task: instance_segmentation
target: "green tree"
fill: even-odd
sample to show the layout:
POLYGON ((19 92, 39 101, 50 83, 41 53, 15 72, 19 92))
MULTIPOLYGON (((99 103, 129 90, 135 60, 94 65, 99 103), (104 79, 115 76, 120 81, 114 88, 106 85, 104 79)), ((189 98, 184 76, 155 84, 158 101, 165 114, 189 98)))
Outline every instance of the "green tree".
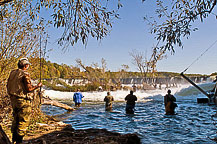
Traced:
POLYGON ((6 6, 6 5, 0 7, 0 62, 0 74, 1 76, 0 81, 5 81, 7 78, 10 70, 16 67, 17 67, 17 62, 20 57, 36 57, 38 56, 39 44, 39 36, 43 31, 43 20, 39 21, 37 22, 39 23, 34 23, 30 17, 29 16, 29 12, 25 10, 29 7, 30 3, 26 2, 26 5, 24 5, 20 2, 14 1, 10 6, 6 6))
MULTIPOLYGON (((41 18, 46 17, 40 11, 44 9, 48 9, 51 13, 51 19, 46 20, 49 24, 53 24, 55 28, 63 27, 64 29, 63 33, 59 39, 57 43, 64 47, 62 48, 66 48, 70 45, 73 45, 80 40, 83 44, 87 44, 88 37, 90 36, 99 40, 106 36, 109 32, 112 27, 112 20, 118 17, 117 11, 109 9, 108 4, 109 1, 89 0, 40 0, 34 1, 16 0, 3 6, 7 8, 11 6, 17 7, 16 3, 19 3, 26 6, 27 15, 34 21, 38 21, 37 20, 40 16, 41 18)), ((0 5, 8 2, 11 0, 1 0, 0 5)), ((4 18, 3 13, 0 13, 0 17, 4 18)), ((118 2, 118 8, 122 5, 118 2)))
POLYGON ((156 35, 155 37, 159 44, 158 43, 155 49, 162 51, 170 51, 174 54, 175 50, 174 46, 183 47, 183 38, 188 38, 192 32, 198 29, 198 28, 192 26, 194 22, 198 21, 198 20, 202 22, 209 16, 213 16, 217 19, 217 15, 215 10, 216 6, 216 0, 171 0, 170 3, 167 1, 160 0, 156 0, 157 7, 156 11, 158 19, 157 20, 152 17, 152 18, 145 17, 145 19, 151 26, 152 27, 151 32, 152 33, 156 35))
MULTIPOLYGON (((29 1, 23 0, 0 0, 0 22, 1 20, 0 29, 0 49, 0 72, 1 76, 0 80, 4 82, 7 78, 10 70, 16 67, 17 60, 21 57, 39 57, 40 40, 42 36, 42 43, 46 40, 47 36, 46 33, 46 29, 48 25, 53 24, 55 28, 63 27, 64 29, 63 34, 59 37, 58 43, 65 48, 76 43, 80 40, 83 44, 87 44, 87 40, 89 36, 96 38, 98 40, 102 39, 103 37, 107 35, 112 27, 112 20, 116 17, 118 17, 117 11, 111 10, 107 7, 109 1, 89 0, 68 0, 70 1, 62 0, 47 0, 49 1, 41 0, 34 1, 30 0, 29 1), (51 13, 50 19, 45 19, 44 13, 40 13, 45 9, 48 9, 51 13)), ((68 70, 64 69, 65 70, 58 70, 58 76, 60 72, 61 77, 70 75, 67 74, 68 70)), ((38 63, 34 62, 32 72, 39 72, 35 68, 40 68, 38 63)), ((38 74, 33 74, 36 79, 38 74)), ((46 74, 45 77, 47 78, 51 77, 46 74)), ((47 71, 49 69, 43 68, 47 71)), ((121 6, 119 3, 119 7, 121 6)))
POLYGON ((82 59, 77 59, 76 61, 79 66, 83 69, 85 70, 84 77, 88 79, 89 81, 98 86, 101 85, 106 86, 104 87, 108 87, 106 85, 108 84, 110 79, 110 75, 107 73, 106 72, 107 67, 105 66, 107 65, 105 59, 102 58, 101 61, 101 65, 100 67, 98 63, 92 63, 92 65, 90 66, 85 66, 81 60, 82 59))

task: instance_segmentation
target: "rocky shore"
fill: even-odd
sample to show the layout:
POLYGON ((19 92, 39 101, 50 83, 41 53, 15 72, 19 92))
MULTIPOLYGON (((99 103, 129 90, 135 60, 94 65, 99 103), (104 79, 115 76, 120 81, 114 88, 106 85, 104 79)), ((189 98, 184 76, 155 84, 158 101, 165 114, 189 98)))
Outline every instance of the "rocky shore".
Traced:
POLYGON ((79 130, 75 130, 69 125, 65 126, 58 130, 47 132, 49 133, 44 133, 43 135, 39 134, 40 135, 36 134, 35 135, 26 137, 26 138, 23 143, 46 144, 94 144, 140 144, 140 138, 135 134, 125 134, 123 135, 118 133, 112 132, 110 132, 105 129, 91 129, 79 130))
MULTIPOLYGON (((37 123, 36 127, 35 127, 33 132, 33 130, 28 130, 26 135, 24 138, 23 144, 76 144, 140 144, 140 138, 135 134, 122 134, 114 132, 107 131, 106 129, 90 129, 76 130, 71 127, 71 125, 60 122, 55 121, 51 121, 47 124, 41 123, 37 123)), ((10 142, 11 138, 11 134, 6 132, 6 135, 2 129, 1 128, 0 139, 0 143, 8 144, 12 144, 10 142)))

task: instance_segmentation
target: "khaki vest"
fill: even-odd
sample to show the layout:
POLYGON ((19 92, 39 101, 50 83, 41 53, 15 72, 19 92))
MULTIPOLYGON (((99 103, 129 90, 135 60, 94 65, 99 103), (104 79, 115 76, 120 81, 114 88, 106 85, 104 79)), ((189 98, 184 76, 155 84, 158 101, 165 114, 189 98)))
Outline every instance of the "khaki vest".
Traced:
POLYGON ((112 101, 114 101, 113 96, 109 96, 111 95, 107 96, 104 98, 104 100, 106 103, 106 107, 112 107, 112 101))
POLYGON ((23 77, 26 75, 30 75, 28 73, 21 69, 15 69, 17 70, 12 70, 8 79, 7 87, 7 91, 9 95, 13 95, 24 98, 28 98, 30 96, 27 96, 27 92, 23 81, 23 77))

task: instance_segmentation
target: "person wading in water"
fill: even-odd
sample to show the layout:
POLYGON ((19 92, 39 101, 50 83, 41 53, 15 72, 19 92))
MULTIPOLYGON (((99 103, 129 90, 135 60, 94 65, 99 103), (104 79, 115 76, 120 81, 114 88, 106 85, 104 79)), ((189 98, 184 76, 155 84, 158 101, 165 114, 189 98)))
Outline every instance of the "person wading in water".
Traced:
POLYGON ((166 115, 174 115, 175 113, 175 109, 177 106, 178 105, 174 102, 176 102, 176 98, 172 95, 171 94, 171 90, 168 90, 166 95, 164 97, 164 103, 165 107, 166 115))
POLYGON ((113 96, 110 95, 110 92, 107 92, 107 96, 105 96, 104 101, 106 102, 105 106, 105 110, 108 111, 112 111, 112 103, 114 100, 113 96))
POLYGON ((136 100, 137 102, 137 98, 134 94, 133 96, 133 91, 130 91, 130 95, 129 93, 125 98, 125 101, 127 101, 126 106, 126 113, 129 114, 134 114, 135 102, 136 100))
POLYGON ((84 97, 80 91, 80 89, 77 89, 77 93, 76 91, 73 96, 73 101, 75 102, 75 106, 78 107, 80 107, 82 102, 82 98, 84 98, 84 97))

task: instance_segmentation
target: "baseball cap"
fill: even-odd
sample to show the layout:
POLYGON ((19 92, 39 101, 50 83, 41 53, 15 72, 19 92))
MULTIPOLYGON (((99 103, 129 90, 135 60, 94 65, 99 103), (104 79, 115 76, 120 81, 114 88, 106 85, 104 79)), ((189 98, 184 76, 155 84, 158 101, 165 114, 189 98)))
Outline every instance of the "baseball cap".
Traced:
POLYGON ((18 64, 22 65, 26 65, 27 64, 31 65, 31 64, 27 58, 21 58, 18 63, 18 64))

